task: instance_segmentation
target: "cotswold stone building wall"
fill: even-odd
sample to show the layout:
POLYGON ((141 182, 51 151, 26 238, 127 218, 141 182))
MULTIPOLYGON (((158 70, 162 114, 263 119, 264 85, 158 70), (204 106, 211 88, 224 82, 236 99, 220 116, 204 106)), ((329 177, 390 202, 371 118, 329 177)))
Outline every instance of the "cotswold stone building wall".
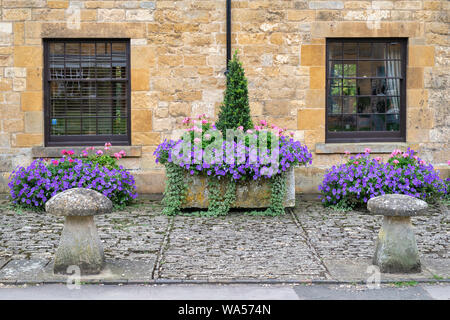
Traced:
MULTIPOLYGON (((264 119, 295 132, 295 137, 307 145, 313 153, 313 165, 306 169, 296 168, 296 183, 298 192, 315 192, 325 169, 341 160, 344 150, 359 152, 368 146, 378 155, 385 157, 395 148, 405 149, 409 146, 420 151, 423 158, 445 171, 449 153, 450 95, 449 84, 450 74, 449 1, 285 1, 232 0, 232 49, 238 49, 248 77, 251 109, 255 121, 264 119), (408 37, 407 86, 407 143, 325 144, 325 43, 327 37, 408 37)), ((164 183, 164 167, 155 165, 152 153, 163 139, 180 134, 182 118, 202 113, 217 117, 225 86, 226 28, 225 0, 131 1, 86 1, 0 0, 0 191, 6 191, 9 173, 18 165, 27 165, 36 157, 56 155, 58 150, 44 147, 43 110, 43 38, 129 38, 131 45, 131 124, 132 148, 127 148, 128 156, 120 161, 134 172, 141 192, 162 192, 164 183), (79 25, 69 25, 67 19, 73 19, 74 9, 79 9, 79 25)))

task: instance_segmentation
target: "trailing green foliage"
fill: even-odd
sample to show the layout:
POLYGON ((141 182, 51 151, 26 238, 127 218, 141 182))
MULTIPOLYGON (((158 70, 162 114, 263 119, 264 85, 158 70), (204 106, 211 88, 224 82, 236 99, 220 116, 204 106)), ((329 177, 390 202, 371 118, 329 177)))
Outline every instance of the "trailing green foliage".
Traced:
POLYGON ((167 182, 164 193, 164 197, 162 201, 164 206, 163 213, 167 215, 176 215, 180 212, 181 206, 185 198, 187 189, 187 185, 184 180, 184 170, 180 167, 173 163, 166 163, 165 167, 166 167, 167 182))
POLYGON ((235 201, 236 197, 236 180, 229 178, 227 184, 225 193, 223 197, 221 195, 221 191, 220 184, 221 186, 221 181, 215 177, 208 177, 208 188, 209 194, 208 198, 209 202, 208 210, 206 215, 211 216, 216 216, 225 215, 228 213, 231 206, 235 201))
POLYGON ((249 129, 253 129, 253 125, 250 114, 247 81, 243 67, 237 56, 237 52, 236 50, 231 61, 229 61, 229 70, 227 76, 227 85, 224 98, 216 125, 217 129, 221 131, 225 137, 226 129, 236 129, 242 125, 244 131, 249 129))
MULTIPOLYGON (((208 195, 209 205, 207 211, 198 211, 189 213, 184 215, 197 216, 207 216, 214 217, 227 215, 231 207, 236 200, 236 180, 229 177, 229 179, 225 178, 220 179, 212 176, 207 176, 208 186, 208 195), (226 182, 226 191, 222 197, 221 186, 226 182)), ((172 163, 166 163, 167 184, 165 189, 163 201, 164 208, 163 213, 167 215, 178 215, 182 214, 181 209, 182 204, 185 199, 188 185, 185 180, 185 171, 180 167, 172 163)), ((286 175, 283 171, 283 173, 275 175, 270 179, 271 183, 271 193, 270 206, 265 210, 256 210, 245 213, 251 215, 272 216, 276 216, 284 214, 284 199, 286 192, 286 175)))

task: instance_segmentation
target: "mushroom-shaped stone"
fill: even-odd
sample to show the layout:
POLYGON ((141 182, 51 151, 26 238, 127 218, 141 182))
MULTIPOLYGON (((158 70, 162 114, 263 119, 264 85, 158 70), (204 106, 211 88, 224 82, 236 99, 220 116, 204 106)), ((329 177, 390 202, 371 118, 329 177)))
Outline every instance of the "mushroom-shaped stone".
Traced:
POLYGON ((379 266, 381 272, 394 273, 413 273, 421 271, 421 265, 415 237, 413 228, 410 218, 411 216, 424 215, 428 207, 427 203, 421 200, 407 195, 393 194, 387 194, 373 198, 368 201, 367 208, 371 214, 384 216, 383 223, 378 235, 375 253, 373 259, 373 264, 379 266))
POLYGON ((54 273, 68 274, 68 268, 72 266, 78 266, 82 274, 96 274, 100 273, 104 265, 104 257, 103 248, 97 232, 93 216, 108 213, 112 211, 112 202, 102 194, 94 190, 79 188, 74 188, 62 192, 51 198, 45 205, 46 211, 51 214, 66 216, 66 219, 59 246, 56 253, 54 267, 54 273))

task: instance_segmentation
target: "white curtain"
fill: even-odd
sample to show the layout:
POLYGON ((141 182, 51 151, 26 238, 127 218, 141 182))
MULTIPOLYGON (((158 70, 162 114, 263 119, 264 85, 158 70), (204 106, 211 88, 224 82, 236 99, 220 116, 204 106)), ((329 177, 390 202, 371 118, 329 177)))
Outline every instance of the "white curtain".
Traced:
MULTIPOLYGON (((398 59, 396 60, 388 60, 387 64, 386 77, 395 77, 400 78, 401 74, 401 54, 399 46, 395 46, 389 45, 387 52, 387 59, 398 59)), ((387 79, 387 88, 386 95, 393 96, 400 96, 400 83, 398 79, 387 79)), ((388 113, 400 113, 399 98, 395 98, 391 100, 391 108, 388 113)))

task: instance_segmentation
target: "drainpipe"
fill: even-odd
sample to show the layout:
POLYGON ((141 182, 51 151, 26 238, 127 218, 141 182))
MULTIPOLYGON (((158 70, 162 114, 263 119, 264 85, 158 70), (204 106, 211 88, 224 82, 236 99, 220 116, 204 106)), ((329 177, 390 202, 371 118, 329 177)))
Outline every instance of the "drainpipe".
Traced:
POLYGON ((226 0, 226 36, 227 54, 226 67, 225 76, 228 72, 228 66, 229 62, 231 59, 231 0, 226 0))

